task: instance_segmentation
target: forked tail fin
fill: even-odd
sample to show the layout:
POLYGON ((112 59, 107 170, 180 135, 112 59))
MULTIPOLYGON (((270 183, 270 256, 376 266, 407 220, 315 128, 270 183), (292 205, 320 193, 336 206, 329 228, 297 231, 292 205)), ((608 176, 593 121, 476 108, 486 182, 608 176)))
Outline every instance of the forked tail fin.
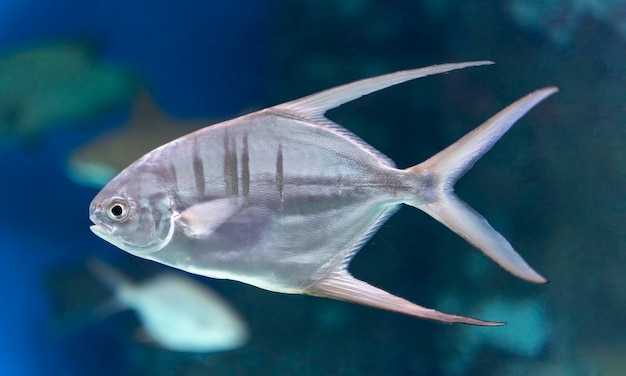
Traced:
POLYGON ((534 92, 518 100, 445 149, 424 162, 407 170, 422 177, 427 190, 420 193, 421 197, 406 203, 424 211, 472 244, 505 269, 520 278, 537 283, 545 283, 546 279, 532 269, 512 247, 506 239, 490 226, 486 220, 454 194, 453 187, 457 180, 465 174, 481 156, 485 154, 514 123, 538 103, 559 90, 554 87, 549 87, 534 92))
MULTIPOLYGON (((548 96, 556 92, 558 88, 550 87, 532 93, 510 105, 477 128, 450 146, 421 164, 411 167, 406 171, 418 175, 421 186, 419 197, 406 201, 407 204, 421 209, 467 240, 511 273, 532 282, 543 283, 547 281, 529 266, 513 249, 506 239, 491 227, 485 219, 457 197, 453 192, 454 183, 469 170, 478 159, 491 148, 504 133, 520 118, 533 107, 548 96)), ((310 295, 328 297, 398 312, 422 318, 449 323, 460 323, 476 325, 502 325, 502 322, 485 321, 473 318, 448 314, 420 306, 370 285, 351 276, 346 268, 355 252, 350 251, 337 259, 310 285, 301 292, 310 295)))

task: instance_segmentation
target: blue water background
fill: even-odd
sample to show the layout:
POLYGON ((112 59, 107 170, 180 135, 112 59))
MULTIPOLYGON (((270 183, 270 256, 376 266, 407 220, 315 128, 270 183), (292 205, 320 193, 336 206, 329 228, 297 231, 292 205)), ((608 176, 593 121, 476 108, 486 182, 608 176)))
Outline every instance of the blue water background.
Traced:
MULTIPOLYGON (((584 1, 541 1, 522 19, 516 18, 509 2, 396 1, 392 4, 367 0, 317 1, 136 1, 6 0, 0 3, 0 54, 27 43, 76 37, 98 41, 103 61, 125 65, 140 73, 162 107, 179 117, 230 117, 355 79, 439 63, 489 59, 497 65, 470 69, 392 88, 331 112, 331 116, 405 168, 429 157, 519 97, 541 87, 556 85, 562 91, 530 112, 459 183, 456 191, 505 235, 528 262, 551 281, 548 285, 534 286, 509 275, 442 226, 416 210, 405 208, 384 225, 353 261, 351 271, 360 278, 424 306, 510 323, 504 328, 473 328, 448 326, 373 309, 309 297, 279 295, 229 281, 206 281, 234 302, 249 321, 253 338, 248 346, 232 352, 202 356, 174 354, 137 343, 132 338, 132 317, 122 315, 62 338, 50 336, 49 325, 55 318, 47 278, 55 272, 78 267, 93 254, 116 261, 130 271, 159 267, 147 266, 90 233, 87 206, 97 191, 78 186, 65 177, 63 166, 70 151, 106 128, 119 125, 128 115, 127 107, 62 130, 48 132, 34 141, 4 145, 1 150, 3 215, 0 226, 2 237, 0 273, 3 290, 0 324, 0 375, 230 375, 234 374, 361 375, 462 375, 553 374, 590 375, 626 367, 623 323, 626 315, 625 233, 626 109, 626 7, 620 0, 597 2, 599 11, 581 11, 584 1)), ((66 286, 67 295, 88 299, 72 284, 66 286)))
MULTIPOLYGON (((202 2, 190 0, 145 2, 141 1, 89 1, 59 0, 15 1, 0 2, 0 51, 7 53, 28 44, 39 44, 61 40, 84 39, 99 44, 100 58, 140 73, 157 99, 168 111, 182 117, 231 117, 252 106, 262 103, 267 60, 263 45, 267 37, 267 8, 263 1, 220 1, 202 2)), ((44 274, 56 267, 83 261, 85 256, 103 248, 103 244, 89 232, 88 205, 96 191, 78 186, 65 178, 63 166, 70 151, 108 126, 118 126, 127 114, 130 102, 104 120, 82 123, 76 131, 47 134, 27 145, 17 143, 4 146, 0 152, 3 174, 2 195, 6 210, 12 214, 3 218, 0 227, 3 239, 0 272, 4 287, 3 308, 0 312, 0 375, 18 375, 119 374, 124 367, 115 362, 115 353, 93 341, 80 345, 67 348, 46 334, 51 315, 44 287, 44 274)))

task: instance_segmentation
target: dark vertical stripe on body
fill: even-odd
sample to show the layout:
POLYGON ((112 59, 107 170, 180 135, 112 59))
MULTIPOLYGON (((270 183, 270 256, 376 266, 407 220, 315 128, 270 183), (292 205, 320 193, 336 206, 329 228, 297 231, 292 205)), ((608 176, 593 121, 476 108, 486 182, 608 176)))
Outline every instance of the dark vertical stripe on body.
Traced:
POLYGON ((337 181, 337 191, 338 195, 340 195, 342 194, 343 186, 343 182, 342 175, 339 175, 337 181))
POLYGON ((224 157, 223 161, 224 165, 224 174, 226 195, 229 197, 238 196, 238 176, 237 155, 236 142, 228 136, 227 132, 224 132, 224 157))
POLYGON ((238 196, 238 161, 236 143, 235 139, 231 139, 231 159, 230 157, 231 171, 230 179, 232 182, 232 196, 238 196))
POLYGON ((242 186, 242 192, 244 199, 244 203, 248 205, 249 199, 250 177, 249 162, 249 158, 248 137, 246 132, 243 137, 243 149, 241 159, 241 168, 242 172, 241 176, 242 186))
POLYGON ((177 192, 180 188, 178 184, 178 178, 176 173, 176 169, 172 162, 171 164, 170 162, 168 169, 169 174, 168 178, 174 183, 175 190, 177 190, 177 192))
POLYGON ((197 146, 194 142, 193 151, 193 160, 192 164, 196 190, 198 198, 203 198, 205 194, 205 179, 203 166, 203 162, 199 155, 197 146))
POLYGON ((277 152, 276 163, 276 181, 280 202, 284 201, 283 189, 284 187, 284 180, 283 161, 282 144, 279 143, 277 152))

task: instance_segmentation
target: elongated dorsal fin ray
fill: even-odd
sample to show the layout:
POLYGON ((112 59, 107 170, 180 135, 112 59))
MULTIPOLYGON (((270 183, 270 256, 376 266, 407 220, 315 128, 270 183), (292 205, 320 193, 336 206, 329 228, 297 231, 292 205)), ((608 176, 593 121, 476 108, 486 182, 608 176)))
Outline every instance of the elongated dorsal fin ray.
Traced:
POLYGON ((407 201, 407 204, 422 210, 449 228, 478 249, 510 273, 528 281, 538 283, 545 283, 546 279, 529 266, 504 237, 497 232, 487 221, 453 193, 453 184, 470 169, 479 158, 486 153, 515 122, 542 100, 558 91, 556 87, 548 87, 534 92, 520 99, 499 112, 477 128, 426 161, 407 170, 426 178, 435 184, 426 195, 430 198, 424 201, 416 200, 407 201))
POLYGON ((332 271, 305 289, 304 293, 310 295, 324 297, 356 303, 382 309, 401 313, 425 319, 448 323, 457 323, 486 326, 494 326, 503 325, 503 322, 498 322, 486 321, 458 315, 447 314, 436 310, 423 307, 415 304, 357 279, 351 276, 349 272, 340 266, 338 270, 332 271))
POLYGON ((349 131, 324 116, 325 112, 331 109, 364 96, 391 86, 419 78, 474 66, 488 65, 494 63, 489 61, 468 62, 436 65, 428 67, 397 72, 361 80, 339 86, 272 107, 271 110, 289 114, 309 121, 317 125, 323 125, 352 141, 376 157, 383 163, 391 167, 395 167, 395 163, 389 158, 349 131))
POLYGON ((443 73, 468 67, 479 66, 493 64, 491 61, 477 61, 473 62, 456 63, 436 65, 417 69, 401 71, 357 81, 339 86, 272 107, 275 109, 293 113, 308 119, 318 121, 326 111, 374 92, 408 81, 432 75, 443 73))

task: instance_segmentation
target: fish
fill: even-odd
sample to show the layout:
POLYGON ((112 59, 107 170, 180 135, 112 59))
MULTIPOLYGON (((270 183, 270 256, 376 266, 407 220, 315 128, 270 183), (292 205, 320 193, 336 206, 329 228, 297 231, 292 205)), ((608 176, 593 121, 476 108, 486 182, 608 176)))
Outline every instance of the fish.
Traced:
POLYGON ((15 143, 19 145, 28 145, 57 131, 81 124, 105 115, 109 111, 129 102, 137 88, 136 79, 129 69, 104 62, 95 44, 83 39, 61 39, 42 43, 33 43, 22 45, 0 56, 0 136, 0 145, 15 143))
POLYGON ((66 174, 71 180, 80 185, 100 189, 126 167, 147 152, 167 142, 216 122, 212 119, 179 119, 165 113, 154 100, 146 88, 142 88, 136 96, 128 122, 121 128, 104 133, 73 151, 68 159, 65 168, 66 174))
POLYGON ((451 145, 422 163, 404 169, 396 168, 394 162, 352 133, 324 116, 326 111, 363 96, 406 81, 469 67, 494 64, 488 61, 436 65, 378 76, 339 86, 207 127, 172 141, 144 155, 109 182, 94 198, 89 207, 90 228, 94 234, 133 255, 207 277, 235 280, 274 292, 310 295, 341 300, 446 323, 460 323, 478 325, 501 325, 505 323, 445 313, 420 306, 353 277, 348 270, 351 260, 383 223, 404 204, 422 210, 455 232, 513 275, 534 283, 545 283, 546 279, 533 269, 487 221, 454 194, 453 185, 524 114, 559 88, 549 87, 532 92, 507 107, 451 145))
POLYGON ((89 261, 88 266, 91 272, 103 282, 115 291, 115 302, 107 304, 108 307, 129 308, 136 311, 143 325, 144 338, 166 349, 173 351, 203 353, 232 350, 241 347, 249 340, 250 334, 246 322, 230 303, 207 286, 200 283, 187 276, 169 272, 159 274, 143 282, 137 284, 107 263, 95 259, 89 261))

